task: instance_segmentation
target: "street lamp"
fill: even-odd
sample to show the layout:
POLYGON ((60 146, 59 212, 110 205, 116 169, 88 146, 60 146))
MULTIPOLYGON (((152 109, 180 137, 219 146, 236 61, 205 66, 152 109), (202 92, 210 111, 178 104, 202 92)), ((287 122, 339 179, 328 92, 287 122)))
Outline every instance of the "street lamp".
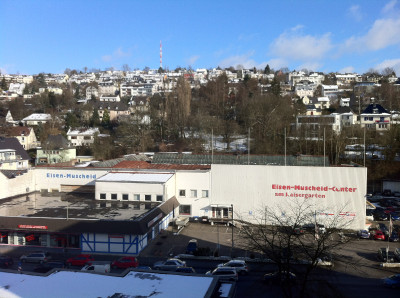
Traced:
POLYGON ((231 204, 232 220, 231 227, 232 225, 232 240, 231 238, 232 242, 231 255, 232 258, 234 246, 234 222, 233 213, 234 215, 233 210, 233 204, 231 204))

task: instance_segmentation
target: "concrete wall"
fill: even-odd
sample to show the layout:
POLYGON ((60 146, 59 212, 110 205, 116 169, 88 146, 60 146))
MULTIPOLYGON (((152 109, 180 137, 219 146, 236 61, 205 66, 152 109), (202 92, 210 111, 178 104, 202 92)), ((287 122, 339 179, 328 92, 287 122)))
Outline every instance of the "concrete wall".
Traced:
POLYGON ((308 204, 312 212, 316 212, 319 221, 326 222, 335 217, 341 217, 344 221, 348 221, 348 228, 355 229, 361 229, 365 227, 365 203, 367 172, 367 168, 341 167, 295 167, 251 165, 212 165, 212 204, 234 204, 234 214, 246 220, 255 222, 258 212, 266 208, 271 212, 279 213, 285 210, 284 216, 290 216, 290 209, 295 208, 295 204, 308 204))
POLYGON ((35 191, 35 178, 33 169, 28 171, 28 172, 22 175, 16 176, 15 178, 9 179, 7 177, 0 173, 0 199, 1 199, 18 195, 26 194, 26 193, 35 191))

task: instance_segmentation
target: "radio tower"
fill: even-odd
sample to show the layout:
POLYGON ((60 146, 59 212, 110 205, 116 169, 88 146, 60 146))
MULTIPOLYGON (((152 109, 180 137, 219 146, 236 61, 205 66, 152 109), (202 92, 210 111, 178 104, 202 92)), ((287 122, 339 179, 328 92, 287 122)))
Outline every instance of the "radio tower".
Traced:
POLYGON ((162 43, 160 39, 160 68, 162 68, 162 43))

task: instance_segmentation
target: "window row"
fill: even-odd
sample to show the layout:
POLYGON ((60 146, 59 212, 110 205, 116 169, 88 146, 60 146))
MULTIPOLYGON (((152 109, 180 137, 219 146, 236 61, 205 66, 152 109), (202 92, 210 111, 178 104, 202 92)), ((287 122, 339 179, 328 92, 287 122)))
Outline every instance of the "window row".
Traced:
MULTIPOLYGON (((198 196, 198 191, 194 189, 191 189, 188 197, 195 198, 199 197, 198 196)), ((201 198, 208 198, 209 196, 209 191, 207 190, 202 190, 201 193, 201 198)), ((179 197, 186 197, 186 190, 184 189, 180 189, 179 192, 179 197)))
POLYGON ((112 200, 135 201, 153 201, 162 202, 163 200, 163 195, 155 195, 147 194, 143 195, 137 194, 126 194, 108 193, 110 194, 104 193, 100 193, 100 199, 103 200, 111 199, 112 200))

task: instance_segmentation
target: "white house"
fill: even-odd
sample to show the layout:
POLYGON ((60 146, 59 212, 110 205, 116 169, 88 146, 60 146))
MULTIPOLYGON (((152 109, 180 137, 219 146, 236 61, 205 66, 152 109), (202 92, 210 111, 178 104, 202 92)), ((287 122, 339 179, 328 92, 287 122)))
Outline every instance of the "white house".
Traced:
POLYGON ((76 128, 74 129, 70 128, 67 133, 68 141, 70 142, 72 146, 86 146, 91 144, 95 142, 94 141, 95 135, 100 133, 99 129, 97 128, 76 128))
POLYGON ((38 113, 34 113, 25 118, 21 121, 26 125, 28 125, 35 126, 40 124, 44 124, 50 121, 52 118, 50 114, 38 113))

